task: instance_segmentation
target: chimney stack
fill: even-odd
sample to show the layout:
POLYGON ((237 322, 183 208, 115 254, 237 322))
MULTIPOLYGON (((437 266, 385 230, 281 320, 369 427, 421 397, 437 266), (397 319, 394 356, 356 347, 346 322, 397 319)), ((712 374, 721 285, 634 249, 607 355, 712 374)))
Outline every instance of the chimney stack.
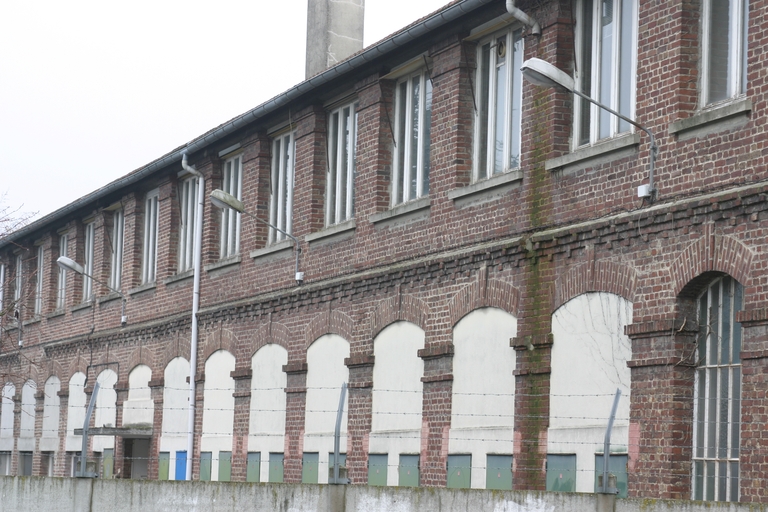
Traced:
POLYGON ((308 0, 306 60, 306 80, 314 76, 359 51, 363 48, 364 0, 308 0))

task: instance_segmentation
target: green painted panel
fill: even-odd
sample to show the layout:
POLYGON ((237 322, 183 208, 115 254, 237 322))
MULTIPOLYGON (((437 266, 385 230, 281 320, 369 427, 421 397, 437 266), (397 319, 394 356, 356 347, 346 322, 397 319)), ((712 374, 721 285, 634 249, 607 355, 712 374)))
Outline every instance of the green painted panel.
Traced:
POLYGON ((447 488, 470 488, 471 484, 471 455, 448 455, 447 474, 447 488))
POLYGON ((575 492, 576 474, 576 454, 547 454, 547 461, 546 491, 575 492))
POLYGON ((102 466, 103 466, 102 478, 107 479, 113 478, 114 468, 114 449, 104 449, 103 454, 102 466))
POLYGON ((284 453, 269 453, 269 482, 274 483, 283 483, 283 475, 284 453))
MULTIPOLYGON (((611 454, 609 460, 609 473, 615 475, 617 482, 616 486, 619 492, 617 497, 626 498, 628 490, 628 477, 627 470, 628 456, 625 454, 611 454)), ((603 454, 595 454, 595 492, 598 492, 598 478, 603 472, 603 454)))
POLYGON ((224 482, 231 481, 231 461, 232 455, 230 451, 220 451, 219 454, 218 481, 224 482))
POLYGON ((411 455, 401 454, 400 457, 398 469, 399 478, 398 485, 402 487, 418 487, 420 483, 419 478, 419 455, 411 455))
POLYGON ((170 452, 160 452, 159 456, 158 469, 158 480, 169 480, 170 456, 170 452))
POLYGON ((318 483, 318 476, 319 454, 315 452, 316 453, 304 453, 302 459, 302 483, 318 483))
POLYGON ((247 482, 260 482, 260 452, 249 452, 247 455, 246 478, 247 482))
POLYGON ((486 489, 497 490, 512 490, 512 455, 491 455, 487 455, 486 474, 486 489))
POLYGON ((200 462, 200 472, 199 481, 211 481, 212 452, 202 452, 200 462))
POLYGON ((368 460, 368 485, 375 486, 387 486, 387 478, 388 454, 370 454, 368 460))

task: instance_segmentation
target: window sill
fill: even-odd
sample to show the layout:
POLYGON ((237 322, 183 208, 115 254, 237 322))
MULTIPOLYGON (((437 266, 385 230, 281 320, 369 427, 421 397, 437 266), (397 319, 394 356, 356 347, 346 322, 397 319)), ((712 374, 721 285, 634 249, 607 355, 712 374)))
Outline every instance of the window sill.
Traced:
POLYGON ((329 226, 318 232, 310 234, 305 237, 306 241, 310 243, 310 246, 319 244, 320 243, 330 243, 352 238, 356 229, 356 223, 354 219, 351 219, 332 226, 329 226))
POLYGON ((46 316, 47 319, 51 319, 63 316, 65 315, 65 309, 61 308, 61 309, 56 310, 47 315, 46 316))
POLYGON ((85 302, 71 308, 72 313, 82 310, 86 309, 90 309, 92 306, 92 302, 85 302))
POLYGON ((291 251, 292 253, 294 242, 290 238, 273 244, 261 249, 254 250, 250 253, 250 257, 253 259, 263 258, 272 255, 284 256, 283 252, 291 251))
POLYGON ((127 293, 130 295, 134 295, 140 293, 151 290, 154 290, 156 287, 156 282, 149 282, 151 283, 146 283, 128 291, 127 293))
POLYGON ((636 133, 632 133, 597 143, 589 147, 581 148, 569 154, 545 161, 545 169, 551 171, 562 169, 565 172, 577 170, 611 161, 625 156, 635 151, 640 143, 640 135, 636 133))
POLYGON ((194 273, 194 269, 189 269, 166 278, 163 282, 166 285, 182 281, 193 277, 194 273))
POLYGON ((204 271, 209 272, 224 268, 231 266, 241 264, 241 258, 240 253, 236 255, 221 259, 218 261, 204 266, 204 271))
POLYGON ((398 227, 428 219, 431 202, 430 197, 424 197, 419 199, 413 200, 399 205, 389 210, 371 215, 369 219, 371 223, 375 224, 377 228, 392 227, 398 227))
POLYGON ((31 319, 27 320, 22 323, 22 326, 26 327, 27 326, 36 324, 40 322, 41 320, 41 316, 37 315, 31 319))
POLYGON ((109 294, 102 297, 98 299, 98 303, 101 304, 105 303, 110 302, 117 299, 121 299, 122 297, 119 293, 113 292, 109 293, 109 294))
POLYGON ((751 98, 742 98, 724 103, 709 107, 688 118, 679 120, 670 124, 669 133, 683 140, 707 135, 740 127, 746 123, 752 110, 751 98))
POLYGON ((454 201, 456 208, 462 208, 468 206, 474 206, 497 200, 511 190, 519 186, 523 175, 521 169, 516 169, 505 173, 493 176, 485 180, 477 182, 462 188, 448 191, 447 196, 454 201))

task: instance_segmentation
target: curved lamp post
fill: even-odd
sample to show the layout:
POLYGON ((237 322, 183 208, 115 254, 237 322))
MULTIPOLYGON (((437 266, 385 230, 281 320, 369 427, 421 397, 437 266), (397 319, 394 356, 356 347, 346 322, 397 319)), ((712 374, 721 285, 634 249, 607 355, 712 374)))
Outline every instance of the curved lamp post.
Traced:
POLYGON ((525 61, 521 67, 521 72, 527 80, 535 85, 558 88, 574 94, 592 103, 647 133, 650 139, 649 184, 639 186, 638 191, 638 197, 648 198, 650 203, 655 199, 656 191, 654 184, 655 161, 658 150, 653 133, 649 130, 635 121, 600 103, 576 89, 573 78, 555 66, 539 58, 532 58, 525 61))
POLYGON ((127 324, 127 318, 125 310, 126 306, 126 299, 123 293, 117 290, 97 279, 93 276, 85 272, 84 267, 73 260, 65 256, 61 256, 56 261, 57 265, 64 270, 71 271, 89 278, 107 288, 111 291, 118 294, 122 298, 121 321, 121 325, 124 326, 127 324))
POLYGON ((230 209, 242 214, 245 214, 287 236, 293 241, 296 255, 295 264, 295 280, 300 286, 304 279, 304 273, 299 271, 299 257, 301 250, 298 239, 292 235, 249 212, 245 208, 243 202, 220 189, 216 189, 210 194, 210 198, 213 205, 222 209, 230 209))

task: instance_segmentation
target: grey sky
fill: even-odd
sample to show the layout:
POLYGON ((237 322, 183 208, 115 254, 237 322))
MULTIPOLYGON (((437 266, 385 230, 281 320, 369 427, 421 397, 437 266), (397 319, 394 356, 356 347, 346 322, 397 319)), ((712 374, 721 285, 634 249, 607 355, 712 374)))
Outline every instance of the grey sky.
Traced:
MULTIPOLYGON (((27 0, 0 2, 0 193, 6 192, 6 204, 26 212, 38 212, 37 218, 53 211, 135 169, 216 126, 252 108, 304 79, 304 61, 307 0, 218 0, 212 3, 193 0, 133 0, 119 3, 100 0, 27 0)), ((448 0, 366 0, 365 42, 366 46, 448 3, 448 0)))

